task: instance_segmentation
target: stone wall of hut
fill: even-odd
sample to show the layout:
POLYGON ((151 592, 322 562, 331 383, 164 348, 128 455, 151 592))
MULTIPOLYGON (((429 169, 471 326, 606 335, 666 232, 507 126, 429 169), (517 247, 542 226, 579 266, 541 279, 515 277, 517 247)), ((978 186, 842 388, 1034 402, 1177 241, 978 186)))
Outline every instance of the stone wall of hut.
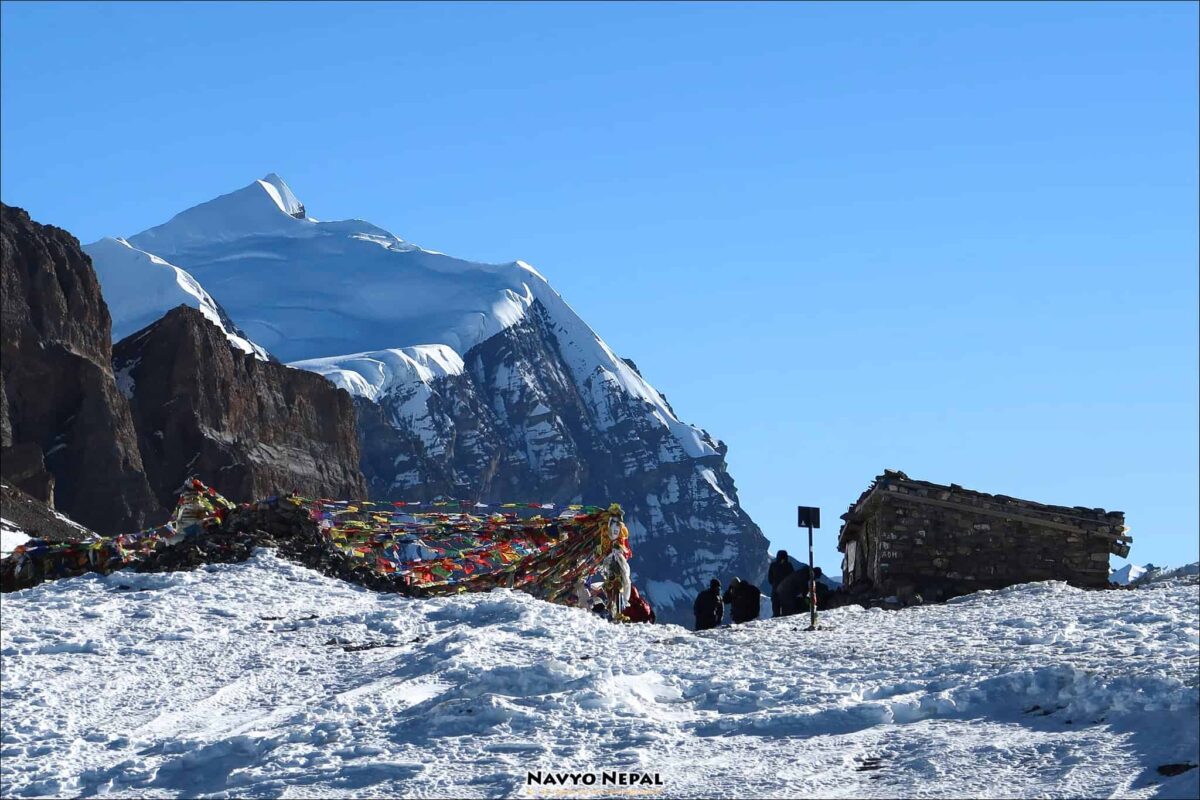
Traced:
POLYGON ((1102 587, 1108 584, 1110 553, 1128 553, 1123 514, 1095 509, 1054 507, 1009 498, 929 485, 895 483, 882 485, 861 507, 857 548, 861 549, 859 564, 883 594, 916 592, 932 600, 987 588, 998 588, 1024 582, 1058 579, 1082 587, 1102 587))

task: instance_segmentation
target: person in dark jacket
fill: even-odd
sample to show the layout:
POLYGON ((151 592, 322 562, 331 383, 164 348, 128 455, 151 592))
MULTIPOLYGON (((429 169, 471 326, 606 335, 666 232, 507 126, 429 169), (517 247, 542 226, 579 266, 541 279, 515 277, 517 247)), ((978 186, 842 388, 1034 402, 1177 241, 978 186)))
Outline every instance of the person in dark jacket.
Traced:
POLYGON ((732 622, 736 624, 748 622, 757 618, 760 612, 761 592, 758 587, 736 576, 731 583, 723 598, 724 602, 730 605, 730 614, 732 622))
POLYGON ((779 550, 776 558, 770 565, 768 571, 768 582, 771 587, 772 609, 772 617, 778 617, 782 615, 780 601, 777 588, 781 581, 795 571, 785 550, 779 550))
POLYGON ((640 622, 653 623, 657 620, 654 612, 648 601, 639 592, 636 586, 631 586, 629 603, 626 607, 623 612, 627 619, 631 622, 636 623, 640 622))
POLYGON ((794 571, 788 575, 775 587, 775 591, 772 596, 773 604, 777 599, 780 609, 780 616, 789 616, 808 609, 808 599, 810 576, 809 568, 802 564, 800 569, 794 571))
POLYGON ((721 585, 719 580, 714 578, 710 582, 709 588, 700 592, 694 602, 695 630, 699 631, 715 628, 723 621, 724 613, 724 606, 721 596, 721 585))

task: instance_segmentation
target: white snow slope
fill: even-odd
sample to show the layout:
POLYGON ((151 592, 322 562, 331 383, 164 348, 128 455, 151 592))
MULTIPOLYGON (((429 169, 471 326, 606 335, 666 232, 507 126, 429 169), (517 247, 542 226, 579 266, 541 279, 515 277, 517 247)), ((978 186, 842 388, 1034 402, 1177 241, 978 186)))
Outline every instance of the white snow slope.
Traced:
POLYGON ((556 796, 551 789, 525 786, 527 771, 599 772, 609 770, 659 773, 668 797, 1196 797, 1198 769, 1164 778, 1158 765, 1198 762, 1198 586, 1177 582, 1146 590, 1083 592, 1052 581, 973 595, 949 604, 888 612, 846 608, 823 615, 829 629, 807 634, 793 617, 696 634, 674 626, 612 625, 590 614, 506 591, 421 601, 373 593, 285 562, 262 550, 244 565, 216 565, 192 573, 94 575, 64 580, 4 596, 0 644, 0 794, 6 797, 556 796), (337 643, 384 645, 347 651, 337 643))
POLYGON ((124 239, 105 238, 84 247, 93 262, 112 321, 112 340, 116 342, 153 323, 173 308, 181 304, 196 308, 223 332, 230 343, 243 352, 267 361, 266 350, 240 335, 221 316, 217 302, 188 272, 154 255, 135 248, 124 239))
POLYGON ((1158 567, 1148 564, 1142 574, 1131 581, 1131 585, 1140 586, 1146 586, 1183 577, 1200 575, 1200 562, 1191 562, 1193 563, 1177 567, 1158 567))
POLYGON ((1152 564, 1138 565, 1129 563, 1122 567, 1110 571, 1110 582, 1125 586, 1128 585, 1141 586, 1164 580, 1171 580, 1175 578, 1200 574, 1200 561, 1178 567, 1165 567, 1152 564))
POLYGON ((31 538, 18 526, 14 523, 6 519, 0 518, 0 557, 6 556, 10 553, 18 546, 27 542, 31 538))
MULTIPOLYGON (((128 238, 129 246, 182 269, 216 299, 246 336, 283 360, 309 367, 313 358, 344 375, 362 365, 363 353, 441 344, 461 357, 476 345, 522 320, 537 300, 554 321, 558 343, 576 381, 602 421, 611 412, 594 385, 609 386, 645 403, 646 413, 668 428, 680 447, 673 460, 716 455, 716 446, 702 430, 679 421, 663 397, 609 348, 567 304, 536 269, 521 261, 493 265, 467 261, 417 247, 378 227, 360 220, 322 222, 300 214, 302 206, 281 178, 272 174, 239 190, 183 211, 166 223, 128 238)), ((103 240, 85 248, 93 258, 107 299, 111 283, 104 283, 104 274, 121 272, 120 253, 103 240)), ((376 361, 401 367, 401 373, 384 380, 395 385, 414 375, 403 359, 376 361)), ((353 392, 376 381, 372 374, 360 381, 352 379, 342 383, 353 392)), ((114 304, 114 328, 125 323, 123 300, 114 304)))
POLYGON ((1141 566, 1130 563, 1118 569, 1111 570, 1109 581, 1121 585, 1128 585, 1136 581, 1150 570, 1155 568, 1151 565, 1141 566))

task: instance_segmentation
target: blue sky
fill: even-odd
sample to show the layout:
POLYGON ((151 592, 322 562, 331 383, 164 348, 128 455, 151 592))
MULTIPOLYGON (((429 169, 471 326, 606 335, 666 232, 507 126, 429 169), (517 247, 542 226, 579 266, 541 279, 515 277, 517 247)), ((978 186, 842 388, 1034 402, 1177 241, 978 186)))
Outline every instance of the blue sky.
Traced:
POLYGON ((775 544, 801 550, 794 522, 797 502, 824 507, 817 562, 836 568, 836 517, 885 466, 925 479, 1048 502, 1123 509, 1136 540, 1131 560, 1175 564, 1198 559, 1198 405, 1197 4, 1162 4, 421 4, 66 4, 5 2, 0 13, 0 196, 87 240, 139 231, 275 170, 319 218, 363 217, 423 246, 483 261, 531 261, 620 354, 633 358, 683 417, 725 440, 743 504, 775 544))

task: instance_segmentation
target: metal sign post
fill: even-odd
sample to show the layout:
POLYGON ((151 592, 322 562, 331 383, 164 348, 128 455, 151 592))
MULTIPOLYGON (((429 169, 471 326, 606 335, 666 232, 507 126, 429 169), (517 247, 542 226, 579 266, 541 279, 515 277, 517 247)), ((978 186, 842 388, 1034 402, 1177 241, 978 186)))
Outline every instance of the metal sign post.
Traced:
POLYGON ((817 630, 817 600, 813 537, 813 528, 820 528, 820 507, 810 507, 798 506, 798 527, 807 527, 808 533, 810 581, 809 591, 810 613, 810 627, 806 630, 813 631, 817 630))

